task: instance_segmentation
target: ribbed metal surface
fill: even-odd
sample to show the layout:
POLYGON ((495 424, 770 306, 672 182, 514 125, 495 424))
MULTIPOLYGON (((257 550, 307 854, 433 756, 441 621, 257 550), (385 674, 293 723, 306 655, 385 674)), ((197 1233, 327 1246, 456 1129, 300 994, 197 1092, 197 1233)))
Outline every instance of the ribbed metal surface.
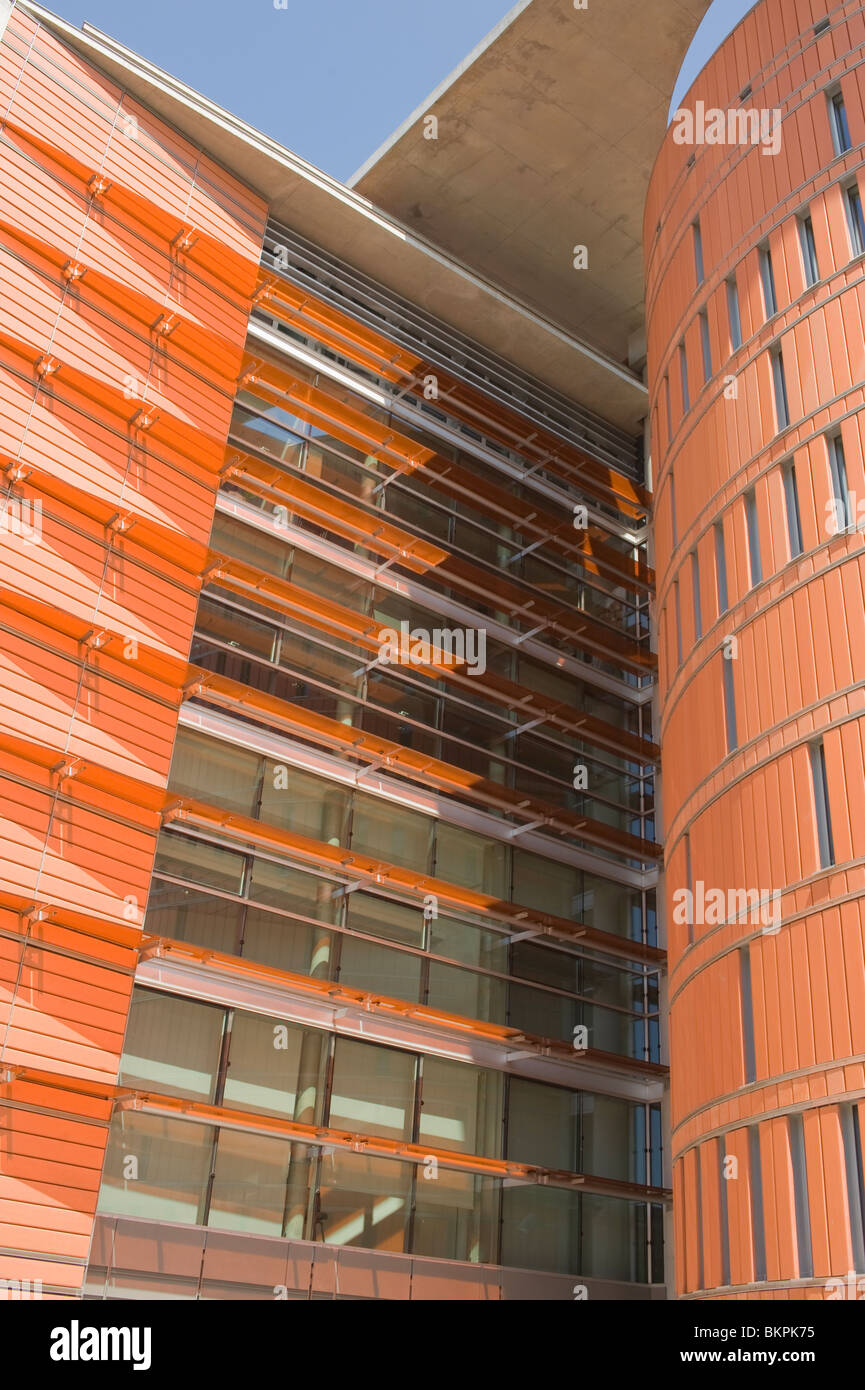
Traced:
POLYGON ((365 275, 313 245, 284 226, 269 220, 262 256, 263 264, 299 286, 308 288, 332 306, 350 314, 369 327, 385 332, 394 342, 425 354, 428 361, 450 373, 595 458, 633 479, 643 480, 643 462, 640 442, 531 377, 365 275))

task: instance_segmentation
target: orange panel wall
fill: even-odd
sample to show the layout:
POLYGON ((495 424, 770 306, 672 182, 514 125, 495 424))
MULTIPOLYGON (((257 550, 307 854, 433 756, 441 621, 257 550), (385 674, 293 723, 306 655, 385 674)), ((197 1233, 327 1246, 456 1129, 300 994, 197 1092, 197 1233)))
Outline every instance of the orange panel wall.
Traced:
POLYGON ((862 1270, 861 1140, 857 1146, 865 1084, 865 550, 860 522, 865 518, 865 245, 856 241, 854 193, 865 199, 865 14, 853 1, 828 9, 825 0, 762 0, 731 35, 698 78, 682 107, 780 112, 780 145, 742 141, 677 143, 674 121, 654 169, 645 219, 653 467, 657 501, 655 529, 670 978, 672 1103, 679 1293, 699 1297, 826 1297, 828 1278, 862 1270), (674 920, 675 893, 701 883, 724 894, 723 911, 674 920), (831 440, 841 435, 852 523, 836 534, 828 524, 837 487, 831 440), (730 890, 780 896, 776 921, 729 897, 730 890), (831 99, 842 97, 850 140, 833 139, 831 99), (769 250, 777 304, 766 303, 764 247, 769 250), (819 809, 825 784, 832 845, 821 839, 819 809), (785 421, 775 354, 780 348, 788 402, 785 421), (693 1173, 696 1153, 702 1158, 701 1209, 693 1173), (731 285, 738 299, 742 342, 737 342, 731 285), (813 236, 817 277, 809 273, 808 235, 813 236), (702 244, 704 278, 699 276, 695 224, 702 244))
POLYGON ((65 1297, 79 1292, 88 1255, 111 1107, 98 1088, 116 1080, 147 893, 207 542, 263 235, 265 207, 257 197, 27 17, 14 10, 0 48, 0 387, 5 405, 0 427, 0 768, 0 1280, 41 1281, 43 1296, 65 1297))

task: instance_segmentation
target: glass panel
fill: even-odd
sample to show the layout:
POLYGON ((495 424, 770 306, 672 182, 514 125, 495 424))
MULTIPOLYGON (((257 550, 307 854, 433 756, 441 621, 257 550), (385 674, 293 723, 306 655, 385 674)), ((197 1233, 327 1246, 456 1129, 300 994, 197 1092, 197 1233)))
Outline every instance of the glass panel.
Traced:
POLYGON ((647 1283, 647 1253, 646 1206, 614 1198, 585 1194, 582 1198, 583 1239, 582 1244, 582 1262, 585 1273, 593 1277, 647 1283))
MULTIPOLYGON (((650 1139, 651 1145, 649 1181, 652 1185, 659 1187, 663 1185, 663 1153, 664 1137, 662 1109, 660 1105, 651 1105, 650 1109, 650 1139)), ((638 1166, 639 1164, 639 1150, 638 1152, 638 1166)), ((644 1176, 641 1180, 646 1181, 644 1176)))
POLYGON ((364 710, 361 716, 363 728, 385 737, 396 738, 402 746, 436 754, 438 740, 417 728, 410 720, 433 729, 437 723, 437 696, 384 675, 377 668, 368 672, 367 697, 369 701, 389 711, 390 718, 374 710, 364 710))
MULTIPOLYGON (((286 410, 263 400, 250 391, 242 390, 238 394, 232 424, 235 429, 249 417, 264 439, 273 446, 284 440, 287 453, 298 445, 299 441, 286 438, 289 431, 298 434, 308 434, 311 430, 309 424, 286 410), (249 416, 249 411, 261 412, 254 416, 249 416)), ((309 382, 315 378, 296 362, 293 366, 294 375, 309 382)), ((279 455, 279 450, 275 447, 273 451, 279 455)))
POLYGON ((232 556, 245 563, 281 577, 287 574, 292 552, 284 540, 244 523, 233 517, 216 512, 211 537, 211 547, 218 552, 232 556))
POLYGON ((227 1106, 285 1116, 306 1123, 316 1123, 319 1117, 324 1059, 322 1045, 325 1034, 261 1016, 236 1012, 232 1025, 224 1101, 227 1106))
POLYGON ((400 1252, 404 1250, 408 1222, 412 1171, 409 1165, 337 1150, 322 1157, 319 1185, 319 1213, 316 1225, 316 1235, 321 1234, 327 1243, 400 1252))
POLYGON ((459 765, 480 776, 504 784, 508 778, 505 763, 489 754, 513 755, 512 743, 506 739, 507 725, 492 720, 461 705, 446 700, 443 707, 442 728, 444 733, 462 741, 463 745, 459 752, 459 765))
MULTIPOLYGON (((433 504, 424 496, 419 496, 406 490, 400 483, 393 483, 384 493, 387 509, 390 515, 421 531, 446 541, 449 535, 450 519, 449 513, 441 507, 433 504)), ((447 507, 447 500, 442 497, 441 502, 447 507)))
POLYGON ((508 900, 508 849, 505 845, 461 828, 441 822, 436 826, 436 876, 448 881, 503 900, 508 900))
POLYGON ((356 1042, 340 1037, 335 1042, 329 1125, 334 1128, 398 1139, 408 1139, 411 1133, 416 1063, 414 1056, 399 1051, 356 1042))
POLYGON ((364 613, 368 612, 373 586, 366 580, 304 551, 296 550, 291 570, 291 582, 306 591, 324 598, 333 603, 364 613))
POLYGON ((390 472, 386 467, 348 444, 334 441, 335 447, 339 452, 323 447, 323 441, 317 440, 310 444, 304 469, 308 474, 346 490, 363 501, 374 502, 372 494, 377 483, 372 471, 390 472))
POLYGON ((344 985, 416 1003, 420 997, 421 958, 407 952, 386 947, 348 936, 343 936, 341 946, 339 981, 344 985))
POLYGON ((541 1083, 513 1077, 509 1089, 508 1128, 508 1158, 560 1170, 583 1172, 625 1181, 644 1182, 645 1167, 643 1108, 626 1100, 586 1092, 576 1093, 541 1083))
POLYGON ((579 889, 581 875, 579 871, 570 866, 553 861, 517 848, 514 852, 513 879, 513 898, 515 902, 526 905, 562 918, 570 919, 574 918, 574 905, 579 889))
POLYGON ((462 968, 431 961, 429 971, 429 993, 428 1002, 432 1006, 464 1017, 505 1024, 507 1018, 506 1007, 506 981, 490 976, 481 975, 462 968))
POLYGON ((421 906, 412 907, 360 892, 350 894, 347 925, 355 930, 422 948, 424 943, 425 926, 421 906))
POLYGON ((514 943, 512 955, 512 972, 513 976, 573 992, 578 992, 582 969, 587 968, 589 964, 576 955, 544 946, 540 946, 528 941, 514 943))
POLYGON ((646 1205, 623 1200, 542 1187, 509 1187, 502 1192, 502 1263, 542 1270, 633 1282, 647 1282, 646 1205))
POLYGON ((259 755, 203 735, 182 728, 178 733, 168 786, 174 792, 207 801, 248 816, 254 814, 261 763, 259 755))
POLYGON ((316 978, 327 979, 332 978, 333 934, 325 930, 261 909, 250 907, 247 913, 242 955, 249 960, 278 969, 316 978))
POLYGON ((111 1125, 99 1198, 99 1211, 171 1222, 199 1224, 202 1220, 204 1200, 210 1169, 214 1132, 211 1127, 127 1111, 115 1115, 111 1125))
POLYGON ((154 870, 230 892, 240 893, 242 889, 243 875, 245 861, 242 855, 210 845, 186 835, 163 832, 159 838, 154 870))
MULTIPOLYGON (((651 889, 646 895, 646 929, 645 933, 647 944, 658 946, 658 927, 656 891, 651 889)), ((633 939, 638 940, 642 939, 642 911, 639 894, 630 894, 631 924, 630 934, 633 939)))
MULTIPOLYGON (((513 1026, 535 1035, 561 1041, 573 1039, 575 1026, 584 1021, 585 1006, 567 996, 557 995, 520 984, 512 984, 510 988, 510 1004, 508 1022, 513 1026)), ((596 1046, 590 1034, 589 1046, 596 1046)))
POLYGON ((386 802, 373 797, 357 794, 354 800, 351 841, 352 850, 404 867, 424 872, 428 871, 433 822, 432 818, 407 809, 403 806, 386 802))
POLYGON ((509 937, 450 917, 440 916, 430 924, 430 951, 435 954, 454 959, 468 965, 473 965, 507 974, 509 937))
POLYGON ((450 1149, 492 1157, 500 1157, 502 1141, 502 1108, 503 1074, 490 1070, 471 1067, 444 1059, 425 1057, 423 1064, 422 1103, 419 1130, 419 1143, 438 1149, 450 1149))
POLYGON ((565 1189, 531 1186, 504 1187, 502 1195, 501 1264, 529 1269, 576 1274, 590 1272, 580 1268, 580 1194, 565 1189))
POLYGON ((417 1171, 412 1253, 445 1259, 487 1263, 495 1261, 496 1255, 499 1191, 499 1181, 478 1175, 457 1173, 440 1167, 434 1176, 426 1177, 426 1168, 422 1165, 417 1171))
POLYGON ((589 1047, 604 1051, 639 1057, 644 1057, 645 1044, 643 1034, 643 1022, 627 1015, 610 1010, 589 1005, 583 1007, 582 1020, 588 1028, 588 1043, 589 1047))
MULTIPOLYGON (((259 655, 268 661, 272 658, 276 631, 273 626, 252 617, 247 613, 240 613, 213 599, 201 597, 196 620, 196 632, 210 637, 216 641, 259 655)), ((201 660, 201 652, 195 659, 201 660)))
MULTIPOLYGON (((420 667, 405 673, 411 680, 400 678, 400 672, 373 666, 367 673, 367 699, 372 703, 391 713, 398 720, 410 720, 435 729, 440 698, 438 693, 433 690, 424 688, 420 683, 429 679, 420 667)), ((399 728, 399 732, 411 738, 416 732, 406 723, 401 725, 388 724, 387 729, 399 728)))
POLYGON ((241 903, 199 892, 184 886, 154 879, 151 889, 145 923, 145 931, 150 934, 201 945, 220 953, 235 954, 239 951, 240 931, 243 908, 241 903))
POLYGON ((225 1012, 221 1007, 200 1003, 155 991, 135 988, 133 996, 120 1071, 120 1084, 208 1102, 212 1099, 223 1031, 225 1012))
POLYGON ((638 1116, 642 1115, 642 1108, 622 1099, 588 1093, 583 1096, 582 1125, 582 1168, 586 1172, 625 1181, 645 1181, 645 1151, 638 1151, 638 1139, 644 1147, 645 1124, 638 1124, 638 1116))
POLYGON ((453 536, 453 544, 456 549, 461 549, 474 558, 484 560, 498 568, 502 567, 511 560, 518 545, 514 540, 513 530, 508 526, 485 518, 483 526, 457 518, 454 525, 453 536))
POLYGON ((329 922, 334 922, 337 903, 333 896, 339 886, 328 879, 264 859, 256 858, 253 863, 249 896, 253 901, 329 922))
POLYGON ((664 1208, 658 1204, 650 1207, 651 1218, 652 1268, 651 1281, 655 1284, 663 1284, 665 1279, 664 1266, 664 1208))
POLYGON ((632 922, 631 909, 635 903, 639 915, 642 909, 640 894, 635 890, 628 890, 622 885, 587 873, 582 875, 582 885, 575 904, 574 919, 618 936, 629 937, 632 922))
POLYGON ((274 1138, 222 1129, 219 1132, 207 1224, 223 1229, 277 1236, 282 1235, 286 1196, 287 1175, 292 1146, 288 1142, 274 1138))
POLYGON ((581 685, 570 677, 559 674, 540 664, 521 656, 519 660, 519 673, 516 679, 529 689, 548 696, 559 701, 567 708, 581 708, 581 685))
MULTIPOLYGON (((325 646, 320 635, 310 630, 300 634, 284 631, 281 635, 279 664, 293 671, 320 678, 325 683, 356 694, 362 682, 362 667, 369 658, 358 649, 356 655, 350 655, 334 646, 332 641, 325 646)), ((298 682, 291 696, 306 707, 342 720, 353 708, 349 702, 330 695, 317 689, 309 689, 303 682, 298 682)))
POLYGON ((579 1171, 580 1093, 512 1076, 509 1086, 507 1158, 563 1171, 579 1171))
POLYGON ((336 845, 344 843, 349 793, 341 786, 308 772, 268 759, 263 780, 261 803, 261 819, 269 824, 336 845))

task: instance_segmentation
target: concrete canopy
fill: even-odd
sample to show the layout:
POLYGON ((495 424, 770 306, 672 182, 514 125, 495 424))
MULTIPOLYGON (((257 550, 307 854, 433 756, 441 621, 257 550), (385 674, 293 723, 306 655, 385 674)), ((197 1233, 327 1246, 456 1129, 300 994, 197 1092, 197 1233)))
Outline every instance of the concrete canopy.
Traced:
POLYGON ((455 249, 486 278, 504 287, 567 330, 621 362, 628 361, 630 336, 642 334, 644 311, 642 220, 649 176, 667 125, 669 102, 684 56, 710 0, 591 0, 581 10, 570 0, 522 0, 348 182, 366 197, 445 249, 455 249), (588 270, 574 270, 574 247, 588 248, 588 270), (437 138, 428 138, 425 116, 437 117, 437 138))
MULTIPOLYGON (((416 230, 387 207, 377 207, 375 195, 346 186, 90 25, 80 31, 32 0, 19 0, 21 7, 59 35, 70 46, 263 197, 277 219, 605 419, 636 434, 647 411, 647 392, 640 376, 624 364, 626 356, 617 340, 615 355, 583 341, 576 323, 567 328, 563 321, 580 315, 561 312, 561 297, 548 296, 553 311, 542 307, 523 273, 495 282, 499 269, 453 207, 451 243, 441 234, 442 246, 434 244, 432 228, 416 230)), ((604 30, 614 30, 610 41, 640 52, 667 12, 677 16, 675 54, 662 63, 663 77, 653 91, 657 138, 644 142, 643 183, 634 193, 633 223, 637 228, 642 212, 643 187, 664 129, 666 104, 691 32, 709 0, 645 0, 631 38, 624 17, 634 0, 590 0, 600 14, 618 16, 617 23, 603 22, 604 30)), ((392 168, 391 199, 399 203, 400 134, 373 168, 392 168)), ((542 17, 570 4, 571 0, 528 0, 528 14, 542 17)), ((510 44, 514 14, 521 20, 527 7, 524 2, 493 32, 510 44)), ((496 189, 479 185, 477 205, 496 194, 496 189)), ((610 219, 622 216, 617 197, 611 199, 610 219)), ((448 206, 446 183, 441 185, 442 222, 448 206)), ((573 287, 568 259, 565 273, 570 293, 573 287)), ((417 119, 403 138, 411 144, 417 119)), ((633 123, 639 126, 647 117, 638 111, 633 123)), ((478 60, 470 54, 466 71, 478 60)), ((551 48, 546 61, 556 59, 551 48)))

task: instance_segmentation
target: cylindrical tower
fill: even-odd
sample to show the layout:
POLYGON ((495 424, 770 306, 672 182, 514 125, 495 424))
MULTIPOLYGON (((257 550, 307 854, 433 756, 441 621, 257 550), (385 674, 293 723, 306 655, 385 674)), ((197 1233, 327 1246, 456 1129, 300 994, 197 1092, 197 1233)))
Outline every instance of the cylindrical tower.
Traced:
POLYGON ((858 0, 823 9, 828 0, 762 0, 730 36, 699 77, 668 132, 653 175, 646 212, 651 436, 657 499, 655 529, 668 938, 677 1288, 680 1295, 713 1298, 829 1298, 865 1296, 865 956, 865 585, 863 433, 865 429, 865 16, 858 0))

